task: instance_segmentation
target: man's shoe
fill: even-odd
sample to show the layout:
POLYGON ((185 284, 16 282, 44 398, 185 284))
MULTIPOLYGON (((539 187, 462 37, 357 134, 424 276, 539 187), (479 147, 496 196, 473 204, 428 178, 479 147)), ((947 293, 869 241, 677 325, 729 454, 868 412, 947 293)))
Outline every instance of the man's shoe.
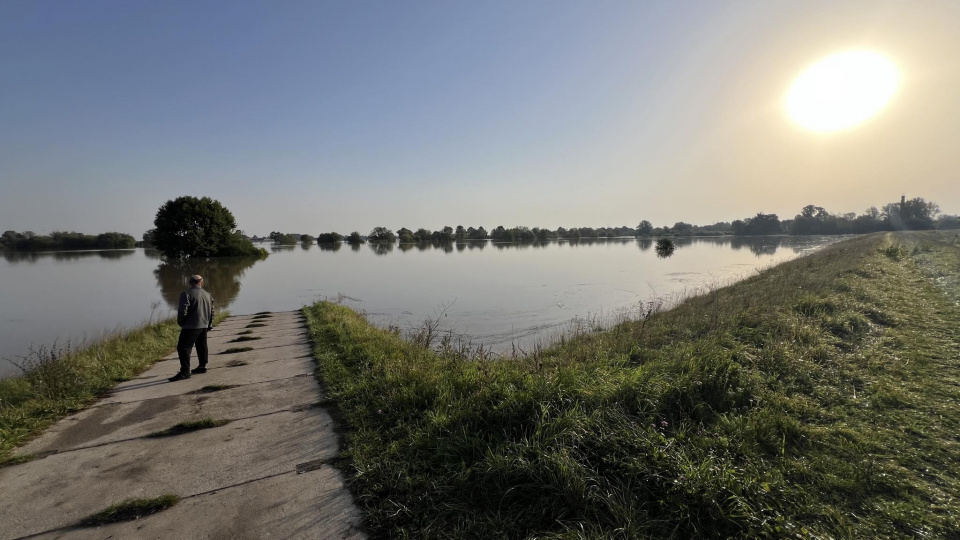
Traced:
POLYGON ((207 369, 204 367, 197 367, 191 371, 191 373, 196 374, 202 374, 207 372, 207 369))
POLYGON ((176 375, 168 379, 169 382, 174 382, 182 380, 185 380, 190 378, 189 374, 185 375, 181 373, 178 372, 176 375))

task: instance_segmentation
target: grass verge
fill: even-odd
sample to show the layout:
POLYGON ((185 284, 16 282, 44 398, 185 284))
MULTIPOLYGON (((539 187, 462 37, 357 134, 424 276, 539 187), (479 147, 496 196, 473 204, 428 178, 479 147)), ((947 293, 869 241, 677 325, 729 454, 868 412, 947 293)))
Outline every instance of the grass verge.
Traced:
POLYGON ((231 420, 205 418, 200 420, 181 422, 163 430, 148 434, 147 437, 154 438, 166 437, 179 435, 201 430, 219 427, 230 423, 231 420))
POLYGON ((320 379, 337 410, 346 443, 340 462, 373 537, 444 538, 960 538, 955 516, 960 515, 960 369, 956 360, 960 335, 960 308, 950 286, 960 277, 960 249, 951 236, 934 233, 876 234, 843 242, 636 321, 625 322, 608 331, 574 336, 541 353, 513 360, 479 360, 428 350, 372 325, 347 307, 321 302, 303 309, 316 347, 320 379))
POLYGON ((167 494, 152 498, 145 498, 131 499, 112 505, 106 509, 81 520, 77 525, 81 527, 97 527, 113 523, 135 520, 167 509, 177 504, 180 499, 177 495, 167 494))
MULTIPOLYGON (((83 409, 119 382, 132 379, 175 348, 179 332, 175 320, 171 319, 136 328, 75 349, 68 346, 61 348, 41 348, 26 359, 29 369, 23 375, 0 380, 0 463, 7 462, 13 449, 61 418, 83 409)), ((228 316, 226 311, 217 315, 216 324, 228 316)))
POLYGON ((0 468, 16 465, 32 461, 42 456, 35 454, 24 454, 22 455, 14 456, 10 456, 3 460, 0 460, 0 468))

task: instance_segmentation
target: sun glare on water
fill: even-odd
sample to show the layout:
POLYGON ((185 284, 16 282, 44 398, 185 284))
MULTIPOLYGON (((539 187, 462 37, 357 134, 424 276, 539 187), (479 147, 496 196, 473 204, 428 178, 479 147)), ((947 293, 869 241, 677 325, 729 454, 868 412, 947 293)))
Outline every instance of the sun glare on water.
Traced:
POLYGON ((876 114, 889 102, 898 89, 899 73, 890 60, 874 52, 854 50, 833 54, 810 66, 794 80, 785 98, 786 112, 796 123, 807 129, 818 132, 829 132, 847 129, 860 124, 876 114))

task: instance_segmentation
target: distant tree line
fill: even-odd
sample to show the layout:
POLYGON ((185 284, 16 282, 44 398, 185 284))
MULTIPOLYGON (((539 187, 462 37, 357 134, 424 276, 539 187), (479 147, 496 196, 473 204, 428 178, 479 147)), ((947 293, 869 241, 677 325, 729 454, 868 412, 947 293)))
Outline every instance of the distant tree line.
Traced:
POLYGON ((780 221, 776 214, 766 214, 758 213, 755 217, 734 221, 731 225, 731 233, 737 235, 771 235, 775 234, 812 235, 861 234, 879 231, 949 229, 957 228, 957 218, 953 216, 938 216, 940 209, 938 204, 918 197, 908 200, 904 198, 899 202, 886 204, 880 210, 873 206, 858 216, 854 213, 832 214, 822 207, 811 205, 806 206, 792 219, 780 221))
POLYGON ((114 249, 128 249, 136 247, 136 240, 132 235, 116 232, 109 232, 96 235, 89 235, 75 232, 57 231, 53 232, 48 235, 38 235, 31 231, 17 232, 8 229, 0 238, 0 249, 11 251, 38 251, 71 250, 114 249))
POLYGON ((442 244, 475 240, 492 240, 496 242, 532 243, 561 239, 571 241, 623 237, 703 236, 742 235, 815 235, 860 234, 879 231, 939 229, 960 229, 960 216, 938 216, 940 209, 936 203, 915 198, 885 205, 882 209, 871 207, 859 216, 853 213, 832 214, 820 206, 807 205, 792 219, 782 220, 775 214, 760 213, 748 218, 702 226, 681 222, 668 226, 655 227, 649 220, 643 220, 635 227, 579 227, 550 229, 546 228, 518 226, 510 228, 498 226, 488 231, 483 227, 446 226, 439 230, 420 228, 415 231, 402 226, 396 233, 385 227, 376 227, 365 237, 355 231, 345 238, 334 231, 317 235, 317 242, 322 245, 338 244, 344 241, 354 245, 366 242, 373 244, 442 244))

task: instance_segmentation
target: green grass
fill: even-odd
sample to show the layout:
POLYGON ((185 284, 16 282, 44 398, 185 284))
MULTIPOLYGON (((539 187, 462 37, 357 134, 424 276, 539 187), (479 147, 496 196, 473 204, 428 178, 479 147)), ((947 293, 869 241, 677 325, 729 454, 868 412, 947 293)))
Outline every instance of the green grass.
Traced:
POLYGON ((227 348, 219 354, 231 354, 251 351, 255 348, 247 346, 248 347, 237 347, 227 348))
POLYGON ((13 456, 9 456, 1 460, 0 461, 0 468, 16 465, 32 461, 41 457, 36 454, 22 454, 24 455, 13 456))
POLYGON ((261 337, 251 336, 241 336, 236 338, 233 340, 228 341, 232 343, 235 342, 241 342, 252 341, 262 339, 261 337))
POLYGON ((219 427, 230 423, 230 420, 205 418, 200 420, 180 422, 174 425, 169 428, 148 434, 147 437, 156 438, 174 436, 188 433, 200 430, 219 427))
MULTIPOLYGON (((180 330, 173 319, 142 326, 77 348, 71 346, 43 348, 35 351, 24 363, 28 370, 24 375, 0 380, 0 463, 9 459, 12 449, 34 436, 59 419, 83 409, 118 383, 132 378, 140 374, 175 348, 180 330)), ((217 315, 217 323, 229 315, 226 311, 217 315)))
POLYGON ((321 302, 304 309, 316 349, 320 378, 337 411, 346 442, 340 463, 373 538, 960 538, 960 502, 960 368, 957 363, 960 340, 960 248, 948 234, 904 233, 863 236, 765 271, 746 280, 599 333, 580 333, 538 354, 507 360, 470 359, 451 350, 440 354, 402 340, 396 333, 376 328, 347 307, 321 302))
POLYGON ((253 324, 249 324, 244 328, 255 328, 268 326, 266 324, 258 323, 251 323, 253 324))
POLYGON ((167 509, 177 504, 180 499, 177 495, 169 494, 151 498, 129 499, 113 505, 102 511, 81 520, 77 525, 81 527, 97 527, 117 522, 132 521, 167 509))

